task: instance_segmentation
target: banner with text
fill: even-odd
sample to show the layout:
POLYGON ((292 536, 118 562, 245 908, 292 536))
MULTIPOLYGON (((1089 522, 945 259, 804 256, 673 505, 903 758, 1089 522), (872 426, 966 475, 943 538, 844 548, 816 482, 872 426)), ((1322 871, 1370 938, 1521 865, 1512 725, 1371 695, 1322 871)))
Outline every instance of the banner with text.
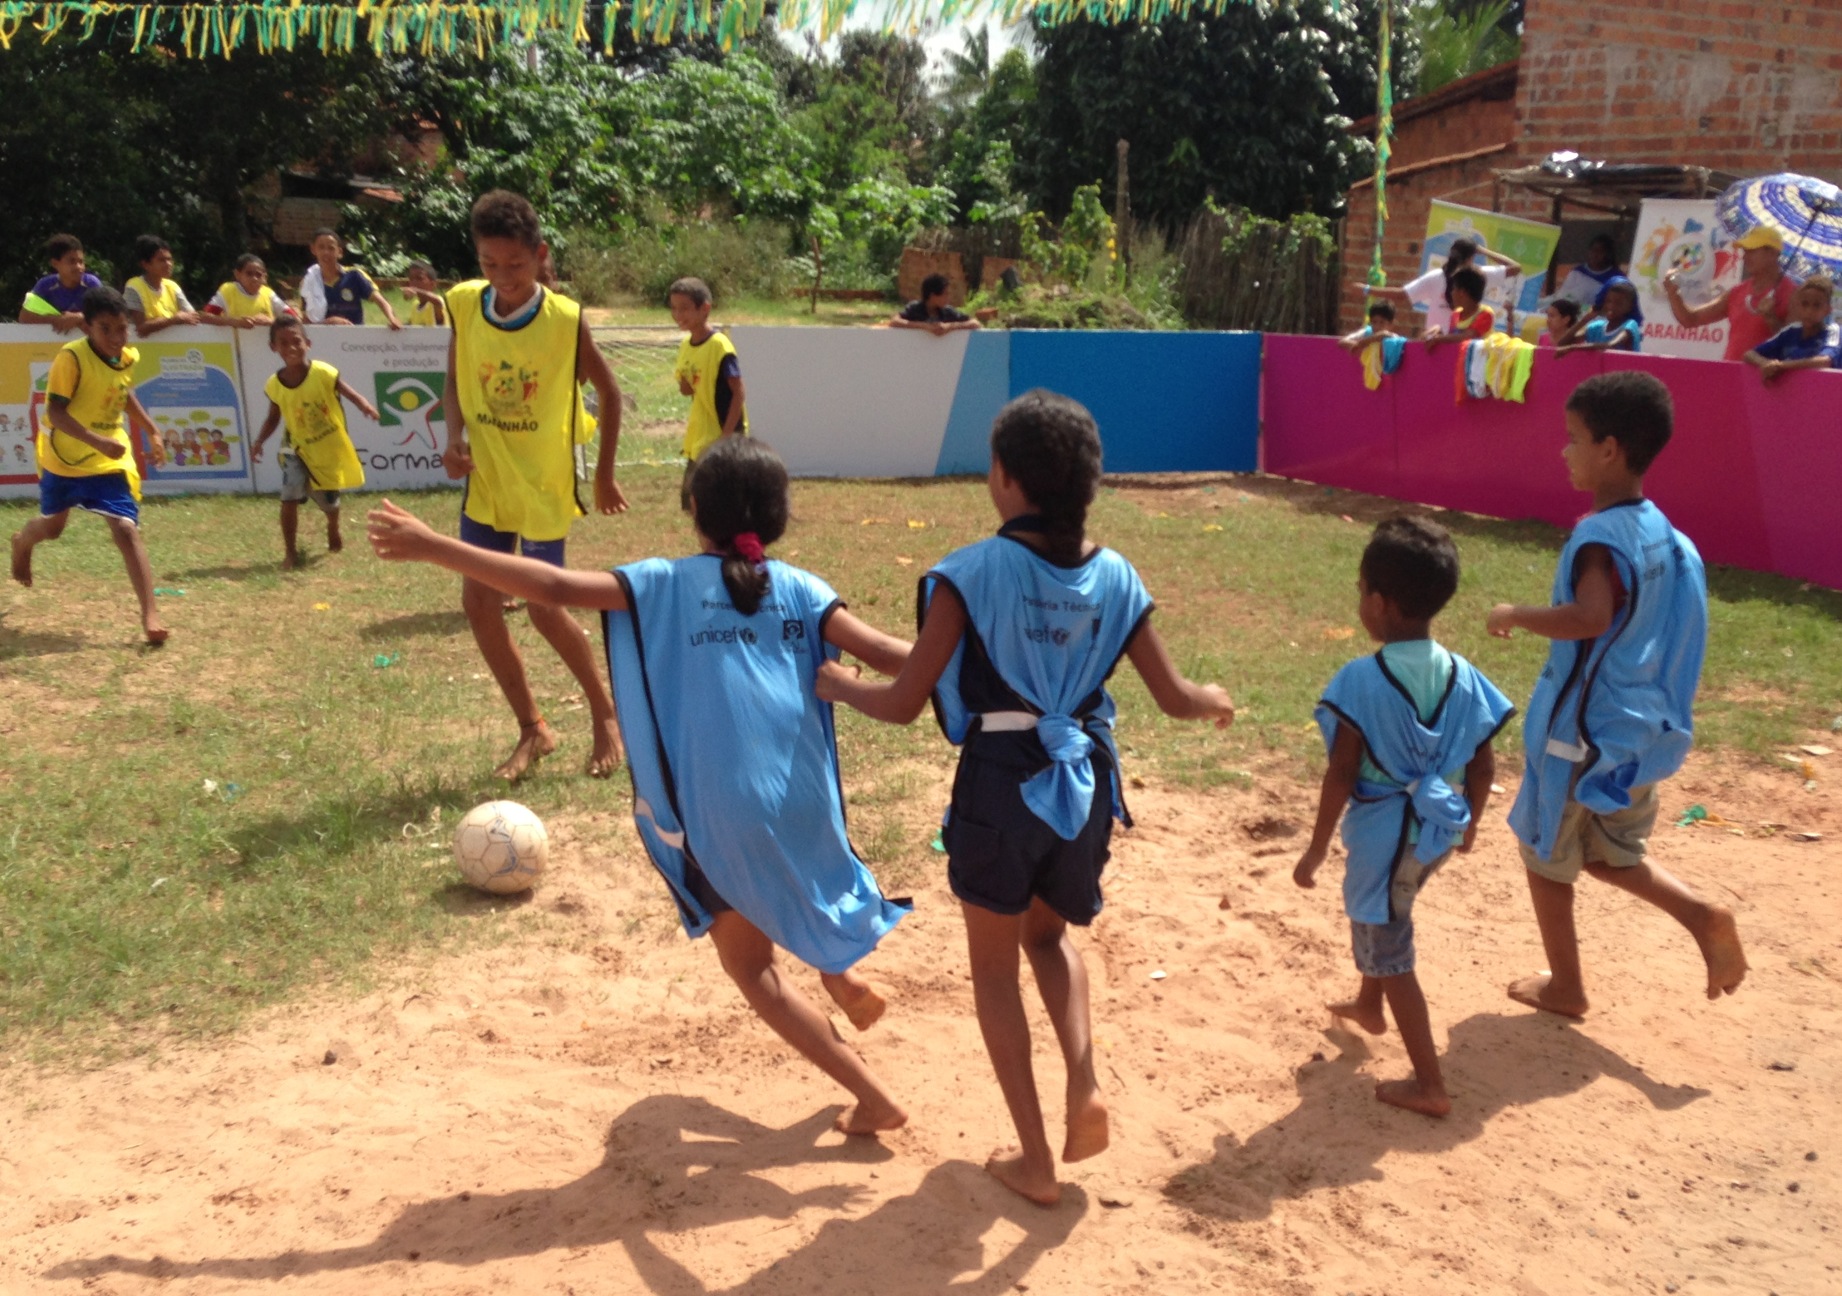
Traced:
POLYGON ((1683 300, 1691 306, 1708 302, 1739 282, 1741 256, 1715 215, 1715 199, 1645 199, 1641 206, 1629 275, 1638 288, 1644 319, 1643 351, 1647 353, 1719 360, 1724 356, 1728 327, 1724 319, 1712 324, 1688 327, 1677 324, 1664 288, 1663 277, 1674 270, 1683 300))
POLYGON ((1522 276, 1509 281, 1507 291, 1495 293, 1486 301, 1497 313, 1497 328, 1508 332, 1512 324, 1503 307, 1512 306, 1518 330, 1526 316, 1539 314, 1543 283, 1559 241, 1560 229, 1554 225, 1435 200, 1431 203, 1422 256, 1421 273, 1444 264, 1453 242, 1464 237, 1515 260, 1522 268, 1522 276))

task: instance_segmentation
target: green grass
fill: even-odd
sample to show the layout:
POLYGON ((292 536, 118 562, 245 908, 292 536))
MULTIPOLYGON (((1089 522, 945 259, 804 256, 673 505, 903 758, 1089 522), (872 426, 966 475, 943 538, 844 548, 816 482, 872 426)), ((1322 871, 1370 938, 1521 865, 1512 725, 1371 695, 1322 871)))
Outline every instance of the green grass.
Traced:
MULTIPOLYGON (((281 572, 273 500, 215 497, 151 502, 145 525, 159 585, 187 591, 165 602, 177 636, 157 654, 135 647, 131 596, 104 528, 83 517, 37 557, 38 588, 0 592, 0 786, 10 810, 0 844, 0 1041, 31 1056, 98 1056, 234 1027, 251 1010, 317 986, 361 987, 395 961, 517 932, 537 915, 456 884, 444 848, 458 812, 498 791, 486 774, 509 746, 512 725, 459 614, 454 578, 431 568, 380 565, 362 549, 359 496, 348 510, 348 551, 296 573, 281 572)), ((1364 644, 1354 614, 1355 565, 1370 523, 1397 505, 1269 479, 1220 477, 1109 485, 1094 509, 1092 534, 1133 558, 1160 604, 1155 621, 1185 673, 1226 684, 1242 710, 1230 732, 1164 720, 1128 667, 1115 677, 1128 773, 1197 789, 1271 779, 1307 806, 1322 757, 1309 714, 1323 682, 1364 644)), ((1761 761, 1842 713, 1842 595, 1720 568, 1713 572, 1713 631, 1701 709, 1700 742, 1761 761)), ((915 578, 941 553, 990 533, 994 519, 980 481, 796 483, 794 526, 775 552, 824 575, 866 620, 897 633, 912 631, 915 578)), ((899 730, 841 712, 839 734, 854 838, 894 894, 933 874, 934 787, 955 758, 928 719, 899 730)), ((1547 526, 1443 515, 1461 540, 1465 581, 1437 631, 1521 702, 1544 653, 1540 641, 1487 639, 1483 613, 1497 600, 1544 602, 1561 534, 1547 526)), ((515 624, 545 710, 560 721, 568 745, 517 793, 542 816, 608 814, 616 829, 583 842, 590 853, 633 852, 627 783, 583 779, 587 726, 571 679, 520 617, 515 624)), ((622 478, 634 510, 623 518, 584 520, 570 546, 573 564, 592 567, 690 549, 668 445, 676 433, 631 437, 622 478)), ((405 501, 444 529, 454 526, 457 496, 434 492, 405 501)), ((0 529, 15 530, 30 506, 0 505, 0 529)))

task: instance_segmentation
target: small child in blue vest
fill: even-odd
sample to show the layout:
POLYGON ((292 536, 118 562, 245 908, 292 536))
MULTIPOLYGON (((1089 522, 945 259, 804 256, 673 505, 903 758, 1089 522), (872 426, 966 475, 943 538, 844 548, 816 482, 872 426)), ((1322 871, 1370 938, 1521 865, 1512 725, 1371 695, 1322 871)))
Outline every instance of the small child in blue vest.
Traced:
POLYGON ((986 1169, 1008 1187, 1043 1206, 1056 1204, 1061 1192, 1033 1075, 1030 1035, 1019 982, 1019 953, 1027 954, 1067 1067, 1065 1163, 1097 1155, 1109 1144, 1108 1114, 1095 1077, 1085 966, 1066 929, 1097 917, 1113 819, 1125 818, 1107 679, 1122 657, 1128 657, 1162 710, 1173 717, 1232 722, 1233 704, 1220 686, 1194 684, 1179 674, 1150 620, 1152 600, 1129 561, 1085 538, 1086 515, 1102 475, 1102 447, 1089 411, 1065 397, 1037 389, 1007 404, 994 423, 988 489, 1002 525, 997 535, 947 555, 921 579, 922 627, 896 679, 886 684, 867 683, 833 662, 820 668, 818 695, 891 723, 910 724, 931 700, 948 740, 963 747, 943 834, 952 889, 963 905, 978 1020, 1022 1147, 992 1155, 986 1169))
POLYGON ((1429 624, 1458 589, 1459 553, 1447 530, 1426 518, 1400 517, 1379 524, 1360 561, 1358 615, 1380 651, 1345 665, 1329 684, 1315 714, 1329 752, 1314 832, 1293 873, 1298 886, 1312 888, 1340 818, 1348 854, 1343 894, 1361 986, 1356 999, 1328 1005, 1331 1013, 1378 1035, 1386 1030, 1383 1001, 1391 1008, 1416 1076, 1377 1084, 1377 1100, 1439 1118, 1450 1112, 1426 1002, 1415 972, 1412 908, 1419 890, 1455 849, 1469 852, 1495 776, 1492 740, 1515 712, 1507 698, 1471 664, 1432 640, 1429 624))
POLYGON ((1708 998, 1734 993, 1748 970, 1732 912, 1704 900, 1644 856, 1658 813, 1657 783, 1680 769, 1692 742, 1692 707, 1706 648, 1707 599, 1704 569, 1696 549, 1643 494, 1644 474, 1672 436, 1673 410, 1667 387, 1650 374, 1626 370, 1592 377, 1575 389, 1565 407, 1568 440, 1563 453, 1573 487, 1593 495, 1593 511, 1578 523, 1559 559, 1550 607, 1498 605, 1487 615, 1488 632, 1505 638, 1518 627, 1554 641, 1525 719, 1526 770, 1508 821, 1519 839, 1549 970, 1511 983, 1510 998, 1539 1009, 1579 1018, 1587 1009, 1574 920, 1574 885, 1582 871, 1656 905, 1691 931, 1705 960, 1708 998))

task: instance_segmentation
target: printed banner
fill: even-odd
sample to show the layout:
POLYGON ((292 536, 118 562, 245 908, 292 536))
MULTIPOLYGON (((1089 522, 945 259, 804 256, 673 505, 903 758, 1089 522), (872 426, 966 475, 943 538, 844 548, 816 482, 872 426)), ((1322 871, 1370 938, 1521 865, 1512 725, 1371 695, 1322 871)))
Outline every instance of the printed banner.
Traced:
POLYGON ((1539 316, 1543 284, 1559 240, 1560 228, 1554 225, 1434 200, 1430 206, 1427 231, 1423 246, 1421 273, 1444 264, 1453 242, 1462 237, 1516 260, 1524 273, 1508 283, 1515 296, 1506 302, 1503 292, 1493 292, 1486 302, 1496 310, 1498 329, 1508 332, 1511 322, 1504 306, 1512 307, 1518 329, 1524 318, 1532 314, 1539 316))
POLYGON ((1728 329, 1727 321, 1687 328, 1676 323, 1663 284, 1663 276, 1674 269, 1683 300, 1691 306, 1711 301, 1722 291, 1738 284, 1741 274, 1741 256, 1715 215, 1715 199, 1645 199, 1641 207, 1629 276, 1638 287, 1644 320, 1643 350, 1647 353, 1720 360, 1724 355, 1728 329))

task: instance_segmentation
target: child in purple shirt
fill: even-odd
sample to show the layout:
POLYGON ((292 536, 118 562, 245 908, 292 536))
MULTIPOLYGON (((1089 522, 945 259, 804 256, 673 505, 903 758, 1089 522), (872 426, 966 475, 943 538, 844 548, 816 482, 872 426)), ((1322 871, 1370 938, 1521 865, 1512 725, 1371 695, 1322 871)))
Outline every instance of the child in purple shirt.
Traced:
POLYGON ((45 244, 45 254, 54 272, 39 280, 27 294, 16 321, 23 324, 48 325, 58 333, 70 332, 83 327, 82 302, 87 291, 102 286, 99 277, 86 272, 84 251, 79 238, 69 234, 57 234, 45 244))

